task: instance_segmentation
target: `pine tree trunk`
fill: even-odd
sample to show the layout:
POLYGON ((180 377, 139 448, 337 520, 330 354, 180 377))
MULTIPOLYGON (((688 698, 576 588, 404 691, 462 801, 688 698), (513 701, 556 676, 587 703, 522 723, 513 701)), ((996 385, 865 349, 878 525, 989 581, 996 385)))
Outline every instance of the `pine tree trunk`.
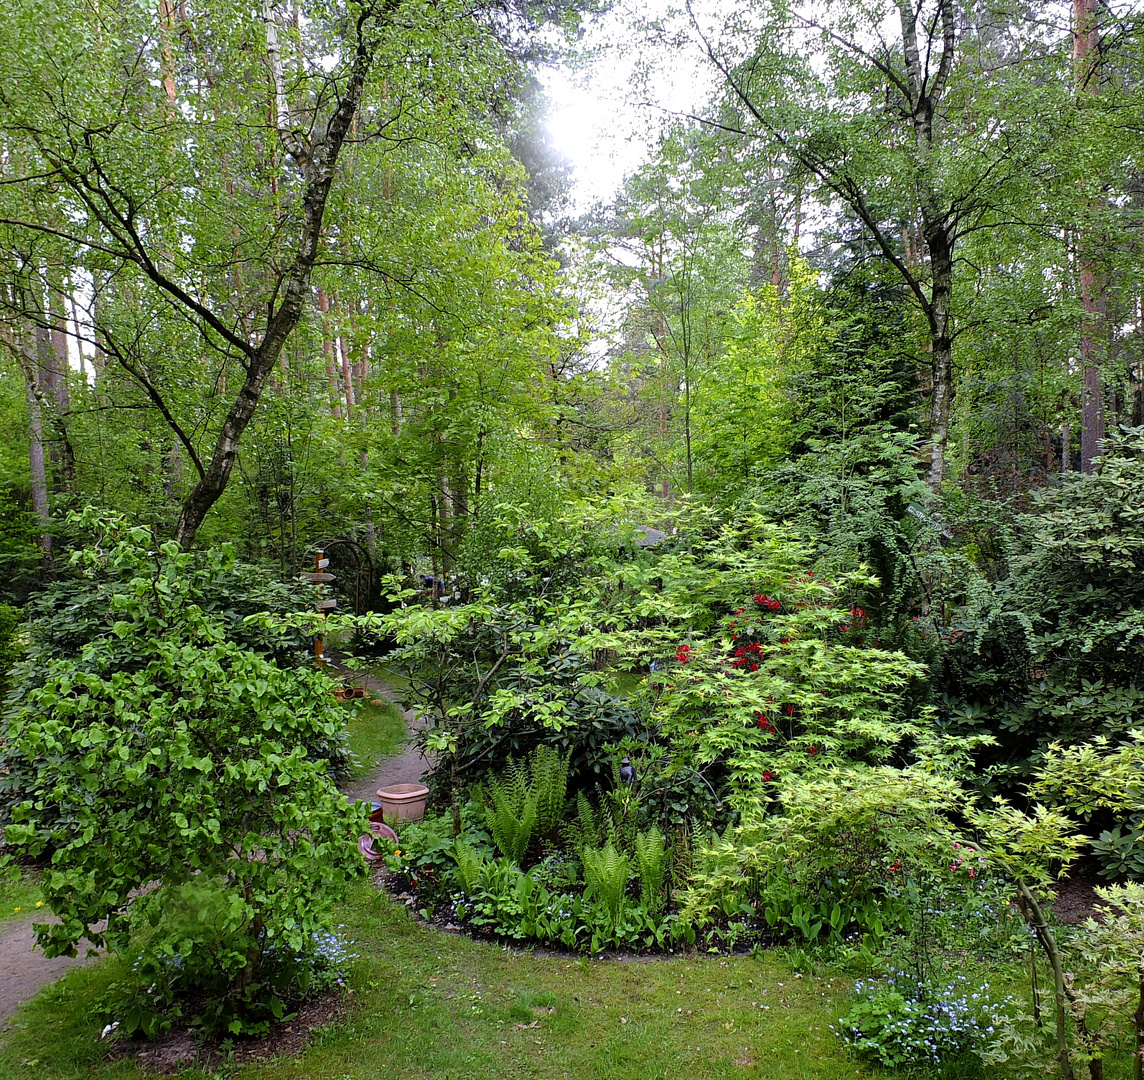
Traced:
MULTIPOLYGON (((43 581, 55 581, 53 546, 50 528, 50 510, 44 439, 42 400, 36 352, 26 339, 17 343, 15 352, 24 378, 29 426, 29 460, 32 508, 40 528, 37 537, 37 545, 40 551, 40 574, 43 581)), ((28 337, 35 338, 30 332, 28 337)))
MULTIPOLYGON (((1081 464, 1082 472, 1091 473, 1094 459, 1101 454, 1105 431, 1105 424, 1099 341, 1104 337, 1107 325, 1106 285, 1098 271, 1093 249, 1094 237, 1082 233, 1078 241, 1080 264, 1080 297, 1082 312, 1080 335, 1080 354, 1082 370, 1081 464)), ((1073 56, 1076 94, 1096 94, 1100 92, 1098 0, 1074 0, 1073 56)))

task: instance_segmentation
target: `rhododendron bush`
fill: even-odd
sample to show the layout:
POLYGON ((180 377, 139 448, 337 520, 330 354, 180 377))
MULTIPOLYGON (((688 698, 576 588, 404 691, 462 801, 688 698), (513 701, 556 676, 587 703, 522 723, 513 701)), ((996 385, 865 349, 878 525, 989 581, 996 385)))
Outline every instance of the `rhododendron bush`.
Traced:
POLYGON ((618 654, 649 666, 646 697, 648 738, 668 748, 675 770, 700 770, 722 798, 737 811, 772 800, 775 781, 849 763, 875 764, 907 760, 913 747, 930 741, 931 712, 918 704, 927 674, 924 667, 901 653, 883 648, 871 633, 861 599, 877 582, 863 569, 825 579, 815 574, 812 549, 757 515, 747 514, 713 529, 707 522, 638 577, 628 567, 604 581, 613 586, 611 597, 627 589, 634 597, 626 627, 595 636, 618 654))

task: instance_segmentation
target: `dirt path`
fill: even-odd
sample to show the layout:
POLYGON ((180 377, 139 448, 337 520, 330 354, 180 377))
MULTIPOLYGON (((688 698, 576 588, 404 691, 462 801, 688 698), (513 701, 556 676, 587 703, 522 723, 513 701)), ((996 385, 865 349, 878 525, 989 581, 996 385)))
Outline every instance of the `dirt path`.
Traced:
MULTIPOLYGON (((401 710, 406 721, 407 743, 403 752, 380 762, 370 778, 351 781, 340 786, 349 801, 373 800, 379 788, 390 784, 419 782, 430 764, 410 742, 418 724, 414 710, 401 710)), ((400 709, 396 695, 385 683, 372 676, 354 676, 353 683, 365 687, 373 697, 383 699, 400 709)))
MULTIPOLYGON (((44 987, 76 967, 93 962, 95 958, 86 958, 82 953, 87 950, 81 946, 81 957, 48 959, 38 950, 34 950, 33 916, 26 921, 0 925, 0 1030, 7 1026, 7 1022, 20 1004, 31 999, 44 987)), ((404 752, 380 762, 371 778, 353 781, 341 788, 350 801, 373 799, 378 788, 389 784, 418 782, 429 765, 415 748, 408 744, 404 752)), ((373 695, 397 705, 396 695, 376 677, 355 677, 355 683, 366 687, 373 695)), ((407 732, 412 732, 417 722, 413 710, 404 710, 407 732)), ((52 916, 39 916, 39 921, 54 921, 52 916)))
POLYGON ((86 941, 81 944, 79 957, 47 959, 39 950, 33 951, 34 940, 33 921, 58 922, 50 915, 6 925, 0 932, 0 1030, 21 1003, 30 999, 43 987, 75 968, 93 962, 96 958, 87 958, 84 954, 87 948, 86 941))

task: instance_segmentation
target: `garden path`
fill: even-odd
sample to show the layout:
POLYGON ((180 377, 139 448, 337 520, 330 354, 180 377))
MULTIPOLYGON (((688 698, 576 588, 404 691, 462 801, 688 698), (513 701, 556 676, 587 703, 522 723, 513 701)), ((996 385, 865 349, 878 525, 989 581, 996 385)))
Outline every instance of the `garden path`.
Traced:
MULTIPOLYGON (((93 962, 94 958, 81 955, 75 958, 46 958, 40 950, 34 950, 33 921, 57 921, 51 915, 29 915, 27 919, 0 926, 0 1029, 4 1026, 22 1002, 30 1000, 44 987, 76 967, 93 962)), ((352 782, 341 789, 350 801, 373 799, 378 788, 389 784, 419 782, 428 762, 410 744, 401 754, 381 761, 371 778, 352 782)), ((396 694, 381 681, 371 676, 354 677, 355 684, 364 686, 373 696, 397 705, 396 694)), ((417 720, 412 710, 403 710, 408 732, 412 732, 417 720)))
POLYGON ((33 951, 34 940, 33 921, 57 922, 54 916, 42 914, 28 917, 26 921, 7 924, 0 932, 0 1027, 4 1026, 19 1005, 35 996, 41 988, 75 968, 93 962, 95 958, 85 956, 86 944, 81 944, 80 955, 75 958, 62 957, 47 959, 40 950, 33 951))
MULTIPOLYGON (((401 754, 379 761, 376 771, 368 778, 352 781, 340 786, 349 801, 374 800, 377 789, 391 784, 420 782, 423 774, 430 765, 417 749, 409 743, 401 754)), ((352 680, 354 685, 362 685, 373 697, 384 699, 402 712, 406 722, 407 738, 411 739, 418 726, 418 721, 415 712, 409 709, 401 711, 397 696, 389 686, 376 677, 365 675, 355 675, 352 680)))

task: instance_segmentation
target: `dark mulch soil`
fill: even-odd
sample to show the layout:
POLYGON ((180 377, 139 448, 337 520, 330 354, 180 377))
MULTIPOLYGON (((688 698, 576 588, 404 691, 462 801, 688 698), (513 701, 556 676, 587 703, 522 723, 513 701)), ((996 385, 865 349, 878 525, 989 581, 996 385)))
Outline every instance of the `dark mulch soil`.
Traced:
POLYGON ((336 987, 302 1007, 293 1019, 275 1025, 265 1038, 229 1040, 224 1048, 220 1039, 203 1043, 194 1031, 181 1028, 150 1041, 123 1040, 117 1043, 109 1056, 113 1058, 135 1058, 150 1074, 172 1075, 193 1065, 208 1071, 230 1064, 238 1065, 300 1055, 316 1030, 344 1020, 351 1003, 342 989, 336 987))
POLYGON ((1094 890, 1094 886, 1100 882, 1079 876, 1070 876, 1054 885, 1055 897, 1051 905, 1052 911, 1057 920, 1068 925, 1079 925, 1091 916, 1096 915, 1099 919, 1100 901, 1094 890))

